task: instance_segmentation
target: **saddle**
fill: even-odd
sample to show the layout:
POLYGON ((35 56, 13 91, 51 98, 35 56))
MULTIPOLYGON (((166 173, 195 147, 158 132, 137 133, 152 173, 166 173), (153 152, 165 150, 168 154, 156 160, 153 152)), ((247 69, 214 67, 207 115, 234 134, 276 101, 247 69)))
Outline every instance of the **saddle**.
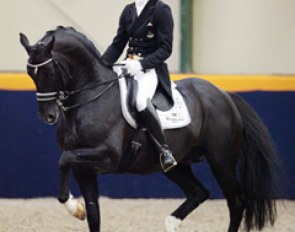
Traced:
MULTIPOLYGON (((172 84, 172 89, 173 101, 174 103, 171 109, 167 111, 162 111, 158 108, 156 111, 161 123, 162 129, 174 129, 186 127, 191 122, 191 118, 188 111, 187 107, 182 95, 173 81, 172 84)), ((137 111, 135 105, 137 94, 137 85, 136 81, 130 78, 120 78, 119 81, 119 85, 120 91, 122 112, 125 119, 129 124, 132 128, 138 128, 137 121, 137 117, 136 115, 137 111)), ((168 101, 164 99, 165 97, 164 95, 158 94, 157 101, 161 101, 162 98, 162 104, 168 103, 168 101)))
MULTIPOLYGON (((119 84, 121 103, 122 112, 124 117, 128 124, 136 130, 128 145, 120 165, 119 170, 125 170, 129 168, 136 160, 137 155, 143 145, 143 136, 144 132, 138 123, 138 119, 136 105, 136 97, 138 97, 138 88, 137 81, 132 78, 127 77, 119 79, 119 84)), ((172 129, 181 128, 185 127, 190 124, 191 120, 187 107, 183 98, 175 83, 172 82, 172 89, 173 101, 174 103, 171 109, 167 111, 162 111, 159 109, 156 110, 157 115, 161 123, 162 129, 172 129)), ((155 93, 157 94, 157 101, 161 101, 162 106, 164 103, 164 108, 169 106, 169 102, 164 95, 155 93)))

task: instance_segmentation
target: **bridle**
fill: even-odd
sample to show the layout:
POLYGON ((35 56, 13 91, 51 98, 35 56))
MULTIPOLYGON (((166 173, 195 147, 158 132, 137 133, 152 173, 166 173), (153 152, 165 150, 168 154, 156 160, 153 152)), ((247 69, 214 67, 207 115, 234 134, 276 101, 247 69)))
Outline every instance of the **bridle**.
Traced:
MULTIPOLYGON (((43 102, 56 100, 58 96, 58 92, 48 92, 44 93, 38 92, 36 94, 38 103, 39 102, 43 102)), ((33 68, 34 68, 34 74, 37 75, 38 73, 39 68, 40 68, 54 61, 54 59, 53 57, 41 63, 37 64, 32 64, 28 62, 27 61, 27 66, 33 68)))
POLYGON ((47 64, 48 64, 54 60, 55 59, 51 58, 47 60, 42 63, 38 64, 33 64, 27 63, 28 66, 32 68, 34 68, 34 73, 36 76, 38 72, 38 68, 39 68, 47 64))
MULTIPOLYGON (((77 108, 94 101, 96 100, 106 93, 113 85, 115 81, 119 79, 124 77, 124 72, 121 72, 123 73, 118 76, 117 76, 113 79, 98 83, 90 85, 87 86, 81 89, 69 91, 65 90, 61 90, 53 92, 37 92, 36 94, 38 103, 39 102, 43 102, 56 101, 56 102, 61 109, 66 112, 77 108), (92 98, 83 102, 70 106, 65 106, 64 103, 69 97, 86 90, 89 90, 99 86, 105 85, 108 84, 105 89, 104 89, 95 96, 92 98)), ((57 58, 53 56, 53 57, 41 63, 37 64, 32 64, 28 62, 27 65, 29 67, 34 68, 34 74, 37 75, 38 71, 38 69, 52 62, 54 62, 55 66, 55 69, 58 69, 57 73, 59 74, 59 78, 62 79, 61 69, 66 73, 70 80, 72 77, 68 70, 67 70, 57 58)))

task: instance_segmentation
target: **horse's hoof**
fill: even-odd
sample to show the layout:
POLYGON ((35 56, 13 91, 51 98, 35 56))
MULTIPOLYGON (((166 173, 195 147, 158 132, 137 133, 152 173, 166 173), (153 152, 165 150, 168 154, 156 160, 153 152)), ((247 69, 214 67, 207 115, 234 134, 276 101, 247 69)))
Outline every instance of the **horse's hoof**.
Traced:
POLYGON ((78 202, 77 203, 77 208, 76 213, 72 216, 74 216, 79 219, 81 220, 85 220, 86 216, 86 212, 85 207, 82 203, 78 202))
POLYGON ((71 194, 69 198, 64 204, 68 212, 73 216, 81 220, 84 220, 86 217, 86 211, 84 205, 76 200, 76 198, 75 200, 71 194))
POLYGON ((165 222, 166 232, 176 232, 180 226, 182 221, 182 220, 179 219, 171 215, 170 215, 166 217, 165 222))
POLYGON ((59 195, 57 199, 58 199, 58 200, 61 204, 65 204, 69 199, 69 195, 65 196, 59 195))

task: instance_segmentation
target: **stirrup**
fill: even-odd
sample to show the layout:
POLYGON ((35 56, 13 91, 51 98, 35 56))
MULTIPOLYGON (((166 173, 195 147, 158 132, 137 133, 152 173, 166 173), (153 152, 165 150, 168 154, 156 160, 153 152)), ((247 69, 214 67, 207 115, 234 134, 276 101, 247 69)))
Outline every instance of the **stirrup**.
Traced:
POLYGON ((172 155, 170 151, 167 149, 163 149, 160 155, 160 163, 162 168, 164 172, 167 172, 177 165, 177 163, 175 159, 172 155))

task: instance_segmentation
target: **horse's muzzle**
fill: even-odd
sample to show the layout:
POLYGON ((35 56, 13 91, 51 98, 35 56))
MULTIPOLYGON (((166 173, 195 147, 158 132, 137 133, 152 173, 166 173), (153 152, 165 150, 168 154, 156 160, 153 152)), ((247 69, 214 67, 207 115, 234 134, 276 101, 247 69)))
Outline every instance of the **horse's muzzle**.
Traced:
POLYGON ((39 118, 45 123, 49 125, 53 125, 57 123, 58 121, 59 116, 59 112, 57 110, 57 113, 52 113, 42 114, 38 113, 39 118))

